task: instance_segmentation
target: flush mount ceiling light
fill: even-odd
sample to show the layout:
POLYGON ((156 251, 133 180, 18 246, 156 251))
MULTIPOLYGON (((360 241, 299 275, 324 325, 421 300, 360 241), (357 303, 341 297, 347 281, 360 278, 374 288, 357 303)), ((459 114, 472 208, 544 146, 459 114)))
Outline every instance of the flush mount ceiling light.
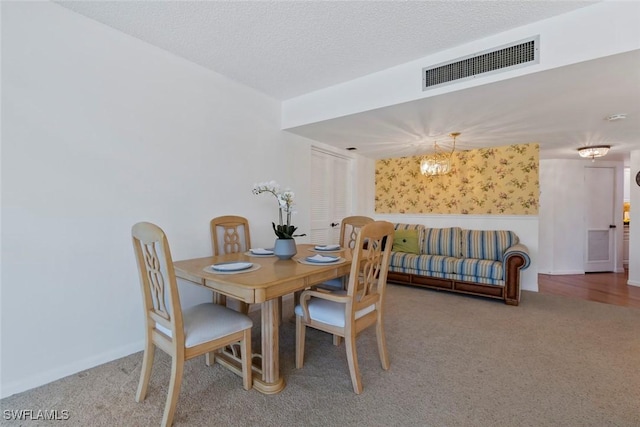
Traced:
POLYGON ((615 114, 608 116, 605 118, 606 120, 611 122, 621 120, 623 120, 627 118, 627 115, 624 113, 618 113, 620 114, 615 114))
POLYGON ((423 175, 432 176, 441 175, 445 175, 451 172, 451 162, 455 146, 456 138, 461 134, 458 132, 452 132, 449 136, 453 137, 453 145, 450 152, 445 152, 434 142, 434 153, 423 157, 420 163, 420 170, 423 175))
POLYGON ((602 157, 606 155, 610 149, 610 145, 599 145, 597 146, 588 146, 580 148, 578 150, 579 155, 584 158, 591 158, 594 162, 596 157, 602 157))

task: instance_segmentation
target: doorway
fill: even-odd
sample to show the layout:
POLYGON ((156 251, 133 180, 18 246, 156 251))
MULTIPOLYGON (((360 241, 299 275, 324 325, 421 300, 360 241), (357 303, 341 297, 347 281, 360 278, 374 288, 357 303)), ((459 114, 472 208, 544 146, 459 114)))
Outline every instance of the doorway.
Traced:
POLYGON ((585 208, 586 240, 584 272, 615 272, 615 252, 614 248, 616 227, 615 222, 615 168, 609 167, 586 167, 585 172, 586 204, 585 208))

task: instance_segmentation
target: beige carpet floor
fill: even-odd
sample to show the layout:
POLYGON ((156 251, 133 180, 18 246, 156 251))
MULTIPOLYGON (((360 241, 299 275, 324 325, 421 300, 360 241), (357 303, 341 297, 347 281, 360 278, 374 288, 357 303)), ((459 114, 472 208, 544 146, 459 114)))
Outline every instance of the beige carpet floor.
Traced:
MULTIPOLYGON (((301 370, 294 369, 294 324, 286 321, 281 328, 281 370, 288 385, 282 393, 268 396, 242 389, 241 379, 218 365, 208 368, 201 357, 187 362, 174 426, 599 426, 640 426, 640 310, 524 291, 520 307, 507 306, 498 301, 413 288, 388 285, 386 328, 391 368, 384 372, 379 365, 374 330, 365 331, 357 341, 364 388, 362 395, 353 394, 343 346, 333 347, 329 334, 308 330, 305 365, 301 370)), ((170 359, 158 350, 146 402, 136 403, 134 397, 139 376, 142 354, 134 354, 0 401, 2 410, 68 410, 69 421, 0 421, 1 425, 152 426, 160 424, 169 380, 170 359)))

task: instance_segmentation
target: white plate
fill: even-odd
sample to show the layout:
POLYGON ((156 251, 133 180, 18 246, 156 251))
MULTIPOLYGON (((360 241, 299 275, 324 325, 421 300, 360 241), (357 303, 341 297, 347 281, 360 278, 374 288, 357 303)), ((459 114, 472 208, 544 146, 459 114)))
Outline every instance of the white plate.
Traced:
POLYGON ((313 255, 315 256, 310 256, 305 258, 306 261, 316 263, 329 263, 336 262, 341 259, 340 258, 340 257, 333 256, 313 255))
POLYGON ((313 248, 319 251, 335 251, 340 249, 340 245, 318 245, 313 248))
POLYGON ((252 254, 259 255, 273 255, 275 251, 262 248, 252 248, 254 249, 250 249, 250 251, 252 254))
POLYGON ((224 263, 220 263, 212 265, 211 267, 213 270, 226 272, 227 271, 239 271, 248 269, 252 267, 254 263, 246 262, 228 262, 224 263))

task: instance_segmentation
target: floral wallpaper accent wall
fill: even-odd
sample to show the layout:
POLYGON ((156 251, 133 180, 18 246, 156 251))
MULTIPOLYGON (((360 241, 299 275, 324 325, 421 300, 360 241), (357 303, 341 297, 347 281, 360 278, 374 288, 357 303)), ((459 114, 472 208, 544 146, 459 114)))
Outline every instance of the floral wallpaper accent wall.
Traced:
POLYGON ((423 176, 419 170, 421 156, 386 159, 376 161, 375 180, 376 193, 375 202, 376 213, 437 214, 493 214, 516 215, 537 215, 539 202, 539 144, 521 144, 504 147, 496 147, 474 150, 454 152, 452 173, 442 176, 423 176))

